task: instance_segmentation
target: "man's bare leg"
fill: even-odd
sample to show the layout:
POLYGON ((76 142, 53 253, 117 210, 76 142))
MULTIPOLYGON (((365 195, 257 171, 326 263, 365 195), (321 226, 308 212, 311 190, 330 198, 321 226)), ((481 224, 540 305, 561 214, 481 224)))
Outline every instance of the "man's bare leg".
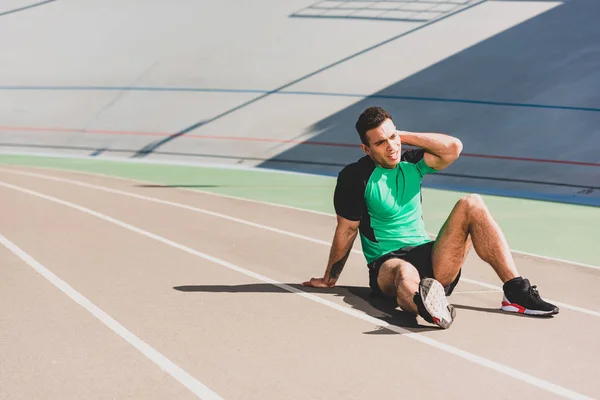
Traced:
POLYGON ((490 213, 481 196, 473 194, 459 200, 442 228, 434 244, 432 252, 432 260, 434 276, 444 286, 450 285, 456 278, 469 250, 471 239, 474 248, 481 259, 491 265, 501 280, 506 282, 519 276, 506 239, 501 229, 490 213))
POLYGON ((454 308, 447 302, 444 289, 440 283, 430 278, 421 280, 420 276, 416 268, 411 264, 406 261, 399 259, 389 259, 381 266, 378 277, 378 286, 385 295, 392 297, 396 297, 398 305, 404 310, 419 315, 428 322, 433 323, 445 329, 449 328, 453 321, 454 317, 454 308))
POLYGON ((377 282, 379 287, 384 294, 391 297, 396 297, 398 304, 403 310, 418 314, 418 309, 413 299, 415 294, 418 290, 420 280, 419 273, 413 265, 401 259, 391 259, 384 262, 379 271, 377 282))
POLYGON ((491 265, 504 284, 503 288, 504 296, 501 309, 505 311, 537 316, 550 316, 558 313, 559 309, 554 305, 543 300, 539 294, 536 287, 531 285, 528 279, 523 279, 517 271, 506 238, 498 225, 491 215, 481 196, 477 195, 469 195, 459 200, 445 223, 434 245, 432 252, 432 260, 434 276, 441 284, 446 286, 452 283, 456 277, 466 257, 470 239, 480 258, 491 265))

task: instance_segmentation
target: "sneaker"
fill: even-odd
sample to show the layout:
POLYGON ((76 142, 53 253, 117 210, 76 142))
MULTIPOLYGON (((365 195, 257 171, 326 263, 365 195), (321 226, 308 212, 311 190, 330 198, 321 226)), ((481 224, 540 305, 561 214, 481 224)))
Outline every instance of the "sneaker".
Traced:
POLYGON ((454 321, 456 312, 454 307, 447 302, 445 290, 442 285, 436 280, 429 278, 423 278, 420 283, 418 296, 415 296, 419 302, 415 301, 419 310, 421 316, 427 321, 435 324, 444 329, 448 329, 454 321))
POLYGON ((505 283, 503 288, 504 294, 501 310, 508 312, 512 312, 535 316, 547 316, 556 314, 560 311, 558 307, 543 300, 540 296, 536 286, 531 286, 528 279, 516 278, 505 283))

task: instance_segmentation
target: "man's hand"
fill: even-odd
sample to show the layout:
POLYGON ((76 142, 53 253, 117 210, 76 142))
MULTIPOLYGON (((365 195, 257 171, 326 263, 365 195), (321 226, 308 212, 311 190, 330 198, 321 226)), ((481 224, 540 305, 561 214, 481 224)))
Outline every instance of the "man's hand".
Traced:
POLYGON ((311 278, 310 281, 304 282, 302 284, 303 286, 319 288, 328 288, 333 287, 335 286, 335 282, 325 282, 324 278, 311 278))
POLYGON ((425 164, 436 170, 441 170, 447 167, 455 161, 459 156, 463 147, 462 142, 457 138, 445 134, 431 133, 420 133, 401 131, 397 131, 401 138, 402 143, 421 148, 425 150, 424 158, 425 164))
POLYGON ((340 275, 352 248, 352 245, 358 233, 360 221, 356 221, 348 220, 338 215, 336 230, 334 237, 326 270, 322 278, 311 278, 310 281, 303 282, 303 286, 319 288, 329 288, 334 287, 340 275))

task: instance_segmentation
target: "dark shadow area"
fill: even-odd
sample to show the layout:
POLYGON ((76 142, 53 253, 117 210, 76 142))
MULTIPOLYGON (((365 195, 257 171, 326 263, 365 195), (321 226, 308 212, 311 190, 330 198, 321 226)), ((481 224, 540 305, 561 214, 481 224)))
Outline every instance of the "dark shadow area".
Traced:
MULTIPOLYGON (((600 2, 593 0, 571 0, 498 34, 392 85, 309 127, 319 134, 309 139, 313 141, 360 144, 354 125, 358 116, 368 106, 379 105, 390 111, 399 129, 421 132, 439 132, 452 134, 463 141, 465 153, 486 155, 491 157, 462 157, 441 174, 428 175, 423 186, 600 206, 600 199, 584 189, 596 189, 600 180, 600 161, 600 115, 597 111, 600 107, 600 23, 600 2), (557 160, 556 164, 494 158, 503 156, 557 160), (582 162, 591 165, 566 165, 560 161, 582 162), (536 104, 544 107, 522 107, 536 104)), ((328 150, 305 146, 296 146, 259 166, 276 169, 291 169, 283 160, 295 160, 347 164, 356 160, 361 154, 347 152, 334 159, 328 150)), ((306 164, 294 164, 293 171, 316 173, 316 168, 306 164)), ((326 172, 334 176, 338 171, 328 168, 326 172)))
POLYGON ((53 2, 58 1, 56 0, 47 0, 41 2, 22 7, 15 9, 3 12, 0 12, 0 17, 3 16, 15 13, 26 10, 43 5, 53 2))
MULTIPOLYGON (((333 294, 337 297, 342 297, 344 302, 355 309, 393 325, 407 330, 411 332, 419 332, 440 330, 440 328, 429 325, 419 325, 415 315, 398 309, 395 300, 374 296, 371 289, 367 287, 345 286, 340 286, 328 289, 305 287, 299 284, 285 284, 290 287, 307 293, 324 294, 333 294)), ((177 286, 173 289, 184 292, 223 293, 286 293, 291 294, 292 292, 271 284, 260 283, 258 284, 234 285, 195 285, 177 286)), ((373 331, 364 334, 398 334, 382 326, 373 331)))

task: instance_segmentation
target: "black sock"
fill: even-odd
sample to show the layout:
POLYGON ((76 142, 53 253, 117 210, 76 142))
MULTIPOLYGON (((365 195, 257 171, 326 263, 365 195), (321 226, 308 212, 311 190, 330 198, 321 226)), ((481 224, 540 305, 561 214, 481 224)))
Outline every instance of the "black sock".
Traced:
POLYGON ((429 312, 426 310, 421 298, 420 293, 416 292, 413 298, 413 300, 417 307, 419 315, 425 320, 430 323, 433 323, 433 319, 429 312))

